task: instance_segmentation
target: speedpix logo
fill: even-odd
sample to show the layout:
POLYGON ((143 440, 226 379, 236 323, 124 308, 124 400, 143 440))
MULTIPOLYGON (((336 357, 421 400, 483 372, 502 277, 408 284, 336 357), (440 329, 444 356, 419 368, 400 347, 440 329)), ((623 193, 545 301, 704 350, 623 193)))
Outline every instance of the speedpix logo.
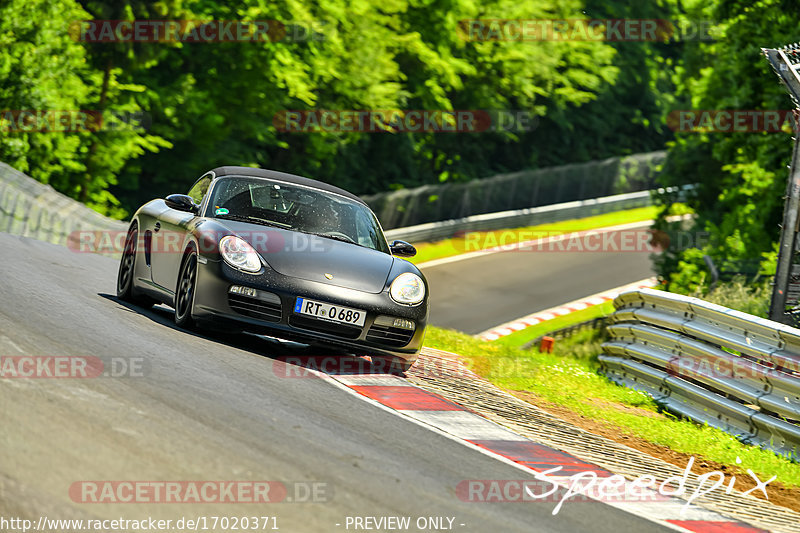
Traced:
MULTIPOLYGON (((728 479, 725 472, 717 471, 708 472, 695 476, 692 471, 695 458, 691 456, 682 474, 659 480, 654 475, 644 474, 631 481, 618 474, 608 476, 594 471, 582 471, 569 476, 563 475, 561 466, 534 473, 535 480, 463 480, 456 486, 456 494, 461 501, 475 503, 526 502, 557 502, 551 514, 556 515, 567 501, 662 501, 680 497, 681 507, 680 514, 684 515, 694 501, 719 489, 729 495, 734 489, 737 477, 733 475, 728 479)), ((763 482, 750 468, 747 473, 756 485, 742 493, 746 495, 758 491, 768 500, 766 486, 777 478, 775 475, 763 482)), ((737 457, 737 464, 741 464, 741 459, 737 457)))

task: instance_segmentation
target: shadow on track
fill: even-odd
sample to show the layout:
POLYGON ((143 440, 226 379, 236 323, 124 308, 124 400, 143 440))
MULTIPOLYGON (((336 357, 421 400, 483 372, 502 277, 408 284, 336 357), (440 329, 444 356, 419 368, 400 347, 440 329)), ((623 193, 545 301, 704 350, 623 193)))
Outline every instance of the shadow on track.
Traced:
POLYGON ((405 377, 404 373, 388 370, 379 358, 374 362, 367 356, 354 355, 341 348, 305 344, 270 336, 246 332, 229 333, 209 330, 187 330, 176 325, 173 320, 174 310, 167 306, 161 304, 148 308, 138 306, 120 299, 114 295, 103 293, 96 293, 101 297, 116 303, 129 312, 139 314, 161 325, 186 334, 230 347, 240 349, 284 363, 287 367, 275 370, 289 377, 311 377, 310 369, 331 375, 382 375, 389 374, 405 377))

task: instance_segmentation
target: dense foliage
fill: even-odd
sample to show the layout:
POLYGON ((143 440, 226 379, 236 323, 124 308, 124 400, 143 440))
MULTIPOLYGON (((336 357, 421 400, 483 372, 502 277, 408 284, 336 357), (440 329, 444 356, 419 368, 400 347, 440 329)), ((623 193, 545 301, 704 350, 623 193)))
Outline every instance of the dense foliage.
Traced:
MULTIPOLYGON (((474 19, 568 19, 614 15, 612 7, 595 8, 580 0, 537 0, 530 2, 451 0, 392 0, 385 2, 331 0, 309 3, 285 0, 269 4, 256 0, 232 3, 209 0, 179 1, 13 0, 0 9, 2 31, 0 109, 87 109, 105 112, 145 113, 147 127, 95 132, 30 133, 6 132, 0 144, 0 158, 102 211, 118 214, 153 196, 182 190, 203 171, 219 164, 255 165, 309 175, 367 194, 395 187, 483 177, 497 172, 592 159, 661 148, 665 138, 657 117, 660 112, 649 89, 658 68, 640 69, 641 60, 654 67, 660 56, 649 43, 469 40, 458 21, 474 19), (474 133, 283 132, 272 121, 281 111, 310 109, 369 110, 513 110, 539 117, 531 131, 493 131, 474 133), (291 31, 285 38, 260 42, 85 42, 76 36, 76 20, 281 20, 291 31), (634 76, 621 75, 622 69, 640 71, 634 76)), ((657 16, 664 8, 646 8, 646 16, 657 16)), ((622 7, 619 16, 632 14, 635 9, 622 7)))
MULTIPOLYGON (((697 184, 688 201, 699 215, 686 242, 701 246, 679 251, 661 258, 659 268, 669 278, 671 290, 692 291, 709 279, 703 257, 708 254, 723 273, 742 272, 751 276, 761 273, 774 274, 776 243, 778 239, 792 144, 791 127, 787 124, 783 131, 679 133, 669 146, 670 156, 663 180, 667 184, 697 184)), ((726 0, 714 2, 697 2, 688 14, 695 18, 715 21, 715 40, 705 46, 686 49, 680 68, 675 70, 676 102, 674 109, 790 110, 793 104, 761 52, 760 48, 780 46, 800 40, 800 19, 797 15, 800 3, 793 0, 726 0)))
POLYGON ((687 203, 699 214, 693 231, 712 236, 707 242, 692 237, 683 241, 699 246, 659 257, 658 268, 675 290, 694 290, 706 270, 702 257, 709 254, 724 271, 756 271, 764 257, 774 256, 791 144, 788 132, 672 132, 669 113, 689 109, 789 109, 790 103, 759 49, 799 40, 798 0, 647 0, 532 0, 527 2, 456 0, 318 0, 314 2, 245 0, 234 3, 211 0, 6 0, 0 6, 0 110, 89 110, 104 117, 135 117, 96 131, 22 131, 0 127, 0 159, 105 213, 122 218, 144 200, 185 189, 202 171, 220 164, 254 165, 308 175, 366 194, 394 188, 484 177, 496 173, 669 148, 664 184, 697 184, 687 203), (286 110, 394 110, 513 110, 534 116, 533 129, 471 133, 319 131, 312 133, 287 132, 278 127, 286 110), (650 41, 546 40, 521 41, 467 38, 462 21, 478 19, 659 19, 671 21, 676 31, 650 41), (81 39, 81 20, 282 21, 288 33, 257 42, 93 42, 81 39))

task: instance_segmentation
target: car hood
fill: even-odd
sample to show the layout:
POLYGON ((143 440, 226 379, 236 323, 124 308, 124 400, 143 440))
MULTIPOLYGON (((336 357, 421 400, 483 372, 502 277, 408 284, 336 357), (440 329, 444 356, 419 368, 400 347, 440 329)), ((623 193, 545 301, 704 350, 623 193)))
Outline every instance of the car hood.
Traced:
POLYGON ((353 244, 304 233, 242 222, 215 219, 215 222, 248 241, 261 255, 272 269, 283 275, 371 293, 379 293, 384 289, 395 259, 392 255, 353 244))

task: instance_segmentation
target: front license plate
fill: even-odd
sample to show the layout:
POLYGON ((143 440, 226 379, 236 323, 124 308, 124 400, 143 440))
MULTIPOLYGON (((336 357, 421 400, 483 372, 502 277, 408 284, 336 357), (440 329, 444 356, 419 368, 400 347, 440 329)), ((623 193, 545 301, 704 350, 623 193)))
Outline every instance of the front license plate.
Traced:
POLYGON ((363 326, 365 322, 366 312, 361 310, 320 302, 298 297, 294 309, 295 313, 306 315, 335 322, 359 326, 363 326))

